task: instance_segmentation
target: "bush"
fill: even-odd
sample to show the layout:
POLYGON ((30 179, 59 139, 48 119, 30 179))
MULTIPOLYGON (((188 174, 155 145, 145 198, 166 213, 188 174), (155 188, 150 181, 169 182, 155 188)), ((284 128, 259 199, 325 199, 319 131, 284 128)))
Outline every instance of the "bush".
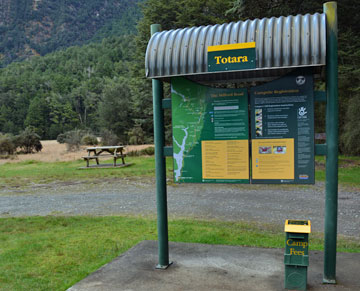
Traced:
POLYGON ((109 130, 105 129, 101 132, 100 137, 101 135, 101 145, 106 146, 112 146, 121 145, 120 139, 119 138, 116 134, 109 130))
POLYGON ((356 97, 350 99, 347 110, 346 115, 346 121, 343 132, 340 137, 341 139, 341 144, 344 150, 344 153, 348 155, 360 155, 360 127, 356 125, 360 124, 360 116, 358 111, 360 107, 360 98, 356 97))
POLYGON ((136 145, 143 144, 144 142, 144 132, 141 126, 136 126, 133 128, 128 132, 129 144, 136 145))
POLYGON ((155 151, 155 148, 153 147, 149 147, 141 150, 135 150, 128 152, 127 153, 128 156, 136 157, 137 156, 142 156, 146 155, 150 156, 154 155, 155 151))
POLYGON ((65 133, 64 132, 65 137, 64 139, 64 143, 66 143, 66 146, 68 151, 72 151, 79 150, 82 143, 82 139, 86 134, 87 136, 88 132, 83 130, 77 129, 69 131, 65 133))
POLYGON ((65 133, 62 133, 58 135, 57 138, 57 142, 61 144, 64 144, 65 143, 66 135, 65 133))
POLYGON ((13 137, 9 135, 4 135, 0 134, 0 154, 13 155, 16 149, 16 145, 14 143, 14 137, 13 137))
POLYGON ((40 141, 40 137, 39 135, 35 133, 35 131, 33 127, 29 126, 17 136, 16 135, 15 141, 15 145, 16 147, 20 147, 23 151, 25 154, 32 153, 35 151, 38 152, 42 150, 42 145, 40 141))
POLYGON ((146 148, 140 151, 142 155, 147 155, 151 156, 155 154, 155 148, 153 147, 149 147, 147 148, 146 148))
POLYGON ((81 140, 81 144, 84 145, 97 145, 98 143, 97 137, 91 134, 87 134, 83 136, 81 140))
POLYGON ((91 134, 88 130, 75 129, 58 135, 57 140, 61 144, 65 143, 68 151, 70 151, 79 150, 81 145, 97 145, 98 141, 95 135, 91 134))

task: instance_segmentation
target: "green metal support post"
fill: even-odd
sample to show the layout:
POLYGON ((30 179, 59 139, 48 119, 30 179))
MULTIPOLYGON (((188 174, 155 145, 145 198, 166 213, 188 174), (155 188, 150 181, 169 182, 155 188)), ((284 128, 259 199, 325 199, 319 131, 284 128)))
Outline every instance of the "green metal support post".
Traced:
POLYGON ((324 268, 323 283, 336 284, 336 255, 337 233, 338 199, 338 110, 338 58, 337 45, 338 41, 337 30, 337 2, 326 2, 323 6, 327 21, 327 28, 326 83, 327 98, 326 113, 326 142, 327 146, 326 167, 326 186, 325 209, 325 231, 324 254, 324 268))
MULTIPOLYGON (((153 97, 154 134, 155 150, 156 183, 157 216, 158 240, 158 257, 159 261, 156 267, 158 269, 166 269, 169 265, 168 232, 167 198, 166 177, 166 166, 164 152, 165 139, 164 116, 162 107, 163 91, 163 83, 159 80, 152 79, 153 97)), ((158 24, 151 24, 151 36, 157 32, 161 31, 161 26, 158 24)))

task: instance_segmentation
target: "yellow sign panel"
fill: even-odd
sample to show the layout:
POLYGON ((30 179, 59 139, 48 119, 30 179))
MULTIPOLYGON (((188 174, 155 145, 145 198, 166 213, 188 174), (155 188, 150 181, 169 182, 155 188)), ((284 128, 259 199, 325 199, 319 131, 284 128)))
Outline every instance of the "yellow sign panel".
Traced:
POLYGON ((294 139, 293 138, 289 139, 252 139, 252 179, 294 179, 295 174, 294 155, 294 139))
POLYGON ((300 233, 311 233, 311 221, 309 220, 305 221, 299 220, 286 220, 285 225, 285 232, 300 233))
POLYGON ((214 140, 210 141, 201 141, 202 151, 202 175, 203 179, 249 179, 249 151, 248 140, 214 140))
POLYGON ((231 50, 242 49, 251 48, 255 48, 255 42, 249 42, 245 43, 239 43, 222 45, 210 46, 208 46, 208 52, 220 51, 231 50))

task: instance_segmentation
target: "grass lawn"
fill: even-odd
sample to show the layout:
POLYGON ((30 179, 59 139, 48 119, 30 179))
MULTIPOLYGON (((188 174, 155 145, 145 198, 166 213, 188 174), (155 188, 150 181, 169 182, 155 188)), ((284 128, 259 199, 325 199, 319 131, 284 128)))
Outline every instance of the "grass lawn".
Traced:
MULTIPOLYGON (((64 290, 142 240, 157 240, 156 224, 154 219, 135 217, 50 217, 0 218, 0 290, 64 290)), ((28 161, 0 165, 0 187, 20 187, 34 183, 47 183, 61 181, 72 181, 93 180, 97 178, 140 177, 155 177, 154 157, 128 157, 125 162, 134 164, 126 168, 78 170, 86 164, 81 160, 70 162, 46 162, 28 161)), ((260 225, 256 223, 182 220, 169 220, 169 241, 185 242, 279 248, 284 247, 284 235, 282 227, 270 225, 260 225)), ((340 157, 339 181, 343 186, 360 187, 360 158, 340 157)), ((360 240, 338 236, 338 252, 360 252, 360 240)), ((323 234, 312 233, 310 237, 310 250, 323 250, 323 234)), ((325 181, 324 157, 317 157, 316 181, 325 181)), ((167 168, 172 170, 172 158, 167 158, 167 168)), ((172 176, 171 171, 167 171, 168 177, 172 176)))
MULTIPOLYGON (((64 290, 72 285, 142 240, 157 240, 155 220, 146 218, 132 217, 50 217, 10 218, 0 218, 0 290, 64 290)), ((283 248, 285 239, 282 227, 275 227, 271 225, 260 225, 255 223, 182 220, 169 220, 169 240, 176 242, 185 242, 262 247, 271 248, 283 248)), ((339 237, 338 244, 338 252, 360 252, 360 240, 339 237)), ((310 250, 322 250, 323 244, 323 238, 321 234, 313 233, 310 237, 310 250)))
MULTIPOLYGON (((123 168, 97 169, 87 169, 79 170, 79 168, 85 166, 85 162, 81 160, 69 162, 41 162, 33 160, 15 163, 6 163, 0 166, 0 186, 12 186, 19 187, 33 183, 48 183, 56 181, 69 181, 92 180, 99 178, 130 177, 132 176, 137 177, 142 176, 155 177, 155 160, 153 156, 151 157, 127 157, 125 162, 133 164, 131 166, 123 168)), ((360 157, 349 157, 339 156, 339 183, 344 186, 360 187, 360 157)), ((317 155, 316 160, 317 167, 316 172, 316 181, 325 181, 325 157, 317 155)), ((168 178, 172 177, 173 162, 172 158, 167 158, 166 161, 168 171, 167 172, 168 178)), ((111 163, 112 159, 104 162, 111 163)))
MULTIPOLYGON (((97 178, 132 177, 146 176, 155 177, 155 160, 153 156, 151 157, 126 157, 126 163, 133 163, 130 166, 122 168, 112 168, 98 169, 94 168, 84 169, 78 169, 86 165, 85 161, 80 160, 69 162, 45 162, 33 161, 33 160, 15 163, 6 163, 0 166, 0 186, 14 186, 19 187, 33 183, 48 183, 56 181, 70 181, 93 180, 97 178)), ((167 167, 172 169, 172 159, 167 159, 167 167)), ((112 163, 112 159, 107 161, 100 161, 103 163, 112 163)))
MULTIPOLYGON (((339 173, 338 175, 339 183, 345 186, 360 187, 360 157, 339 156, 339 173)), ((325 181, 325 162, 326 158, 323 156, 316 156, 316 162, 318 166, 316 172, 316 181, 325 181)))

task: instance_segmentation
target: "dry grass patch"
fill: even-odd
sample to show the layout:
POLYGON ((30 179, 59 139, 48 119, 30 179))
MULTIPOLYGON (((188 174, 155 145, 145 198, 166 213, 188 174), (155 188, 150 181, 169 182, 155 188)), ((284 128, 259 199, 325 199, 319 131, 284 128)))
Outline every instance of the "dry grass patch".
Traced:
MULTIPOLYGON (((41 152, 30 154, 20 154, 13 157, 15 158, 5 159, 0 159, 0 164, 8 163, 8 162, 12 163, 21 162, 25 161, 32 160, 43 162, 63 162, 74 161, 80 159, 86 152, 85 150, 87 146, 83 146, 77 151, 73 151, 71 152, 67 151, 65 144, 60 144, 55 140, 45 140, 41 141, 43 148, 41 152)), ((125 152, 128 152, 136 150, 138 151, 148 147, 154 146, 152 145, 129 145, 125 147, 125 152)))

